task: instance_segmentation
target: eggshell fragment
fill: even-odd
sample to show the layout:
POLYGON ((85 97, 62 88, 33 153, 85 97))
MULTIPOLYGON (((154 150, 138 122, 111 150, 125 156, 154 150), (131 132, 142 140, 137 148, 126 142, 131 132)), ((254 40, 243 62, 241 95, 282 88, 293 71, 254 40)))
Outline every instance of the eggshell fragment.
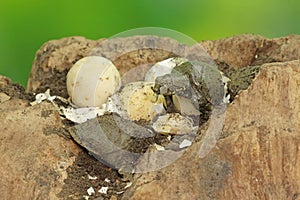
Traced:
POLYGON ((193 120, 188 117, 183 116, 178 113, 167 113, 167 114, 160 116, 157 119, 152 125, 153 129, 157 132, 163 134, 186 134, 191 132, 197 128, 194 126, 193 125, 193 120))
POLYGON ((178 57, 173 57, 159 62, 153 65, 148 71, 145 76, 145 81, 148 82, 155 82, 155 80, 157 77, 165 75, 171 73, 172 69, 178 65, 188 61, 187 59, 178 57))
POLYGON ((93 187, 91 187, 87 189, 88 196, 89 194, 90 196, 96 193, 95 192, 95 191, 93 187))
POLYGON ((189 140, 185 139, 180 143, 179 148, 183 148, 191 146, 192 142, 189 140))
POLYGON ((121 82, 120 75, 117 69, 110 60, 103 57, 97 56, 89 56, 83 58, 76 62, 70 70, 67 75, 67 87, 68 93, 71 98, 72 103, 79 107, 98 107, 107 101, 107 98, 120 88, 121 82))
POLYGON ((97 191, 102 194, 107 194, 108 188, 109 187, 105 187, 103 186, 97 191))
POLYGON ((123 107, 127 112, 128 115, 131 120, 144 120, 151 121, 156 115, 165 111, 163 106, 164 98, 161 94, 157 96, 152 89, 155 83, 151 82, 134 82, 126 85, 122 90, 120 94, 120 98, 123 105, 123 107))
POLYGON ((180 96, 174 95, 173 94, 172 99, 175 107, 181 114, 186 115, 195 115, 197 116, 201 114, 199 110, 192 104, 190 99, 180 96))

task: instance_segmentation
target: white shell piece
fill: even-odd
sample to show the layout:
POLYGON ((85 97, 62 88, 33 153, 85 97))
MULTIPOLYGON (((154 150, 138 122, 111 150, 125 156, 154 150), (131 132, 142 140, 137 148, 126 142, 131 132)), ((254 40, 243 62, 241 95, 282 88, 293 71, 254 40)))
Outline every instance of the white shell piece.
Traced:
POLYGON ((94 194, 95 194, 95 189, 94 191, 93 187, 91 187, 87 189, 88 196, 89 194, 90 196, 94 194))
POLYGON ((230 94, 226 94, 228 93, 228 82, 231 80, 227 77, 221 72, 222 77, 222 81, 224 84, 224 94, 225 94, 223 99, 223 103, 230 103, 230 94))
POLYGON ((50 102, 54 102, 52 101, 57 97, 55 96, 51 96, 50 93, 50 89, 47 89, 45 93, 40 93, 35 96, 35 101, 31 102, 30 104, 33 106, 37 104, 39 104, 43 101, 45 100, 49 100, 50 102))
POLYGON ((125 189, 131 187, 133 183, 132 182, 128 182, 124 188, 125 189))
POLYGON ((154 145, 156 149, 156 150, 160 151, 164 151, 166 149, 164 147, 155 143, 154 144, 154 145))
POLYGON ((88 174, 88 179, 92 180, 96 180, 98 178, 96 176, 92 176, 88 174))
POLYGON ((71 121, 78 123, 82 123, 88 120, 88 119, 92 119, 98 116, 103 116, 106 111, 106 109, 105 108, 93 107, 77 108, 67 107, 68 108, 61 107, 60 109, 62 113, 65 117, 71 121))
POLYGON ((89 200, 90 197, 85 195, 83 195, 83 197, 85 200, 89 200))
POLYGON ((89 56, 83 58, 76 62, 70 70, 67 75, 67 87, 68 93, 71 98, 71 100, 76 106, 81 107, 98 107, 107 101, 107 98, 120 88, 121 82, 120 75, 117 69, 110 60, 103 57, 97 56, 89 56))
POLYGON ((161 133, 162 134, 186 134, 191 132, 197 128, 193 126, 193 120, 188 117, 183 116, 178 113, 168 113, 157 118, 157 119, 152 125, 153 129, 157 132, 161 133))
POLYGON ((108 100, 106 104, 106 111, 109 113, 116 113, 124 119, 130 120, 129 116, 128 116, 127 112, 122 104, 120 97, 120 93, 115 93, 115 94, 108 98, 108 100))
POLYGON ((155 83, 151 82, 133 82, 126 85, 119 94, 123 109, 127 112, 127 114, 131 120, 144 120, 151 121, 156 115, 164 112, 165 110, 163 106, 164 101, 164 97, 161 95, 157 96, 152 89, 155 83))
POLYGON ((188 61, 187 59, 178 57, 172 57, 174 58, 169 58, 153 65, 146 74, 145 77, 145 81, 150 82, 155 82, 155 79, 160 76, 171 73, 172 69, 176 66, 188 61))
POLYGON ((191 146, 192 142, 186 139, 185 139, 180 143, 179 148, 184 148, 190 146, 191 146))
POLYGON ((108 188, 109 187, 106 187, 102 186, 98 191, 98 192, 103 194, 107 194, 108 188))

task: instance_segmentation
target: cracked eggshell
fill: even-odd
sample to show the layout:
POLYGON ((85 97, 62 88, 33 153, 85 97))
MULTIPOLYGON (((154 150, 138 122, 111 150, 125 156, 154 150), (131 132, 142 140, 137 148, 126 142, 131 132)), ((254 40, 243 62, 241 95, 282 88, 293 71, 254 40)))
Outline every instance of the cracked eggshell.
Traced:
POLYGON ((164 135, 170 134, 174 134, 172 135, 179 134, 186 134, 191 132, 197 128, 197 127, 193 125, 193 121, 189 117, 183 116, 178 113, 167 113, 167 114, 160 116, 157 119, 152 125, 153 129, 157 132, 161 134, 166 134, 164 135))
POLYGON ((187 59, 179 57, 173 57, 159 62, 153 65, 148 71, 145 76, 145 81, 148 82, 155 82, 155 80, 157 77, 165 75, 171 73, 172 69, 178 65, 188 61, 187 59))
POLYGON ((128 115, 131 120, 142 120, 151 121, 156 115, 165 111, 163 105, 164 101, 164 97, 161 95, 157 95, 152 89, 155 83, 151 82, 133 82, 128 84, 124 87, 119 95, 124 109, 128 115))
POLYGON ((76 62, 70 70, 67 75, 67 90, 73 104, 79 107, 99 107, 106 102, 109 96, 110 96, 120 88, 121 84, 121 80, 120 75, 117 69, 111 61, 103 57, 97 56, 89 56, 83 58, 76 62))
MULTIPOLYGON (((155 82, 155 80, 157 77, 165 75, 171 73, 172 69, 177 66, 185 62, 188 62, 188 59, 180 57, 172 57, 154 64, 149 70, 145 76, 145 81, 151 82, 155 82)), ((192 104, 190 100, 183 97, 180 97, 176 95, 172 96, 174 104, 174 105, 178 111, 182 114, 191 115, 199 115, 200 113, 192 104)))
POLYGON ((172 99, 175 107, 181 114, 186 115, 193 115, 197 116, 201 114, 199 110, 192 104, 190 99, 180 96, 174 95, 173 94, 172 99))

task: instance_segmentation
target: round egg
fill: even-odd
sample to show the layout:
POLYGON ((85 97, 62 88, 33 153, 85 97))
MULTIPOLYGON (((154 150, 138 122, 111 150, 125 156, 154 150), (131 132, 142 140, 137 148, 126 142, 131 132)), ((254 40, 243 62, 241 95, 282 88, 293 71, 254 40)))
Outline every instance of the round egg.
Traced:
POLYGON ((111 61, 103 57, 99 56, 89 56, 81 59, 76 62, 69 71, 67 75, 67 90, 73 104, 79 107, 99 107, 106 102, 109 96, 110 96, 120 88, 121 84, 121 80, 120 75, 117 69, 111 61))
POLYGON ((119 95, 124 109, 127 113, 130 119, 133 120, 142 120, 151 121, 156 115, 165 111, 163 105, 164 101, 164 97, 161 95, 157 95, 152 89, 155 83, 151 82, 133 82, 128 84, 122 89, 122 90, 119 95))

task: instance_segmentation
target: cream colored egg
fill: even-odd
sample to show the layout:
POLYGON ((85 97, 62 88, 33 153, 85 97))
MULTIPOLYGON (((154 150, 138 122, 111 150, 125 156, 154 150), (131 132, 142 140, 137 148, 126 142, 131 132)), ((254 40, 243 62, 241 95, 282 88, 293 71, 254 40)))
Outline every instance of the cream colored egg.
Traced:
POLYGON ((106 102, 109 96, 110 96, 120 88, 121 84, 121 80, 120 75, 117 69, 111 61, 103 57, 97 56, 89 56, 83 58, 76 62, 70 70, 67 75, 67 87, 68 93, 71 98, 72 103, 79 107, 99 107, 106 102))
POLYGON ((155 83, 151 82, 134 82, 126 85, 122 90, 120 94, 120 98, 124 109, 127 113, 130 119, 133 120, 144 120, 151 121, 156 115, 165 111, 163 105, 164 101, 164 97, 161 95, 157 96, 152 89, 155 83))

